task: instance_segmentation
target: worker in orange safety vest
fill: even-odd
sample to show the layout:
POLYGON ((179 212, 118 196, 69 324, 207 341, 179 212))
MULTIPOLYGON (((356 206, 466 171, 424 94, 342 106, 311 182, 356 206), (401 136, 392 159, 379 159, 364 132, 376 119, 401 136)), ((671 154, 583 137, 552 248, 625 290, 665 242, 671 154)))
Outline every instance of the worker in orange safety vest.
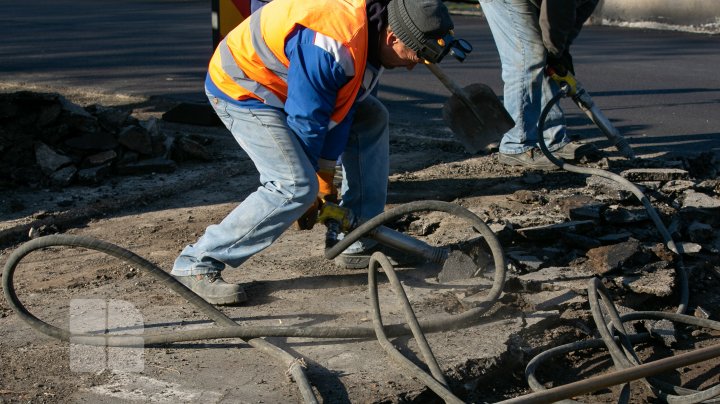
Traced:
MULTIPOLYGON (((222 40, 211 58, 205 84, 206 92, 213 108, 242 148, 252 160, 259 173, 260 186, 218 224, 210 225, 196 242, 185 247, 175 261, 171 275, 212 304, 237 304, 247 299, 243 286, 225 282, 219 274, 227 266, 238 267, 250 257, 270 245, 295 221, 301 229, 311 228, 323 202, 340 200, 340 195, 333 183, 337 161, 342 161, 343 179, 340 202, 362 222, 382 212, 386 202, 389 167, 389 146, 388 111, 371 93, 384 69, 404 67, 410 70, 419 62, 439 63, 457 41, 452 36, 453 23, 442 0, 275 0, 253 13, 222 40)), ((359 240, 335 261, 347 267, 367 267, 368 257, 376 247, 370 240, 359 240)))

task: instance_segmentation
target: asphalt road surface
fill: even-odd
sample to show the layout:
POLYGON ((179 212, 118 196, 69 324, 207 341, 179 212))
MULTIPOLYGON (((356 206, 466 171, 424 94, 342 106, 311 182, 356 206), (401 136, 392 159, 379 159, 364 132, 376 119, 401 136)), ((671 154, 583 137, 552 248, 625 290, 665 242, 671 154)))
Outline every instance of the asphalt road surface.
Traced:
MULTIPOLYGON (((87 0, 3 0, 0 4, 0 25, 2 33, 0 44, 0 83, 26 83, 28 87, 79 88, 102 92, 163 97, 186 101, 204 101, 202 86, 207 62, 212 52, 210 1, 126 0, 119 2, 102 2, 87 0)), ((595 26, 586 26, 572 49, 578 77, 600 107, 640 154, 654 152, 689 153, 720 149, 720 52, 720 36, 666 31, 595 26)), ((441 105, 451 93, 426 69, 419 65, 413 72, 389 71, 383 78, 380 95, 390 109, 396 123, 406 125, 439 124, 441 105)), ((456 34, 471 41, 475 49, 463 64, 450 59, 440 65, 461 87, 477 81, 488 84, 501 96, 502 90, 498 57, 487 25, 482 18, 474 16, 455 16, 456 34)), ((571 128, 581 138, 602 136, 569 101, 563 100, 571 128)))

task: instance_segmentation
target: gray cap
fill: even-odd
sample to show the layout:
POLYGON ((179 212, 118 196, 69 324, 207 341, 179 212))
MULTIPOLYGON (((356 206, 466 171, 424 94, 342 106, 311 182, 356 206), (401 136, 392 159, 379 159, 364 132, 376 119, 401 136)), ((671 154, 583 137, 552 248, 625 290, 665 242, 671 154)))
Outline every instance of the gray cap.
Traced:
POLYGON ((391 0, 388 6, 388 21, 390 28, 403 43, 418 53, 418 57, 434 62, 434 52, 432 48, 437 48, 437 40, 447 35, 454 26, 447 8, 441 0, 391 0))

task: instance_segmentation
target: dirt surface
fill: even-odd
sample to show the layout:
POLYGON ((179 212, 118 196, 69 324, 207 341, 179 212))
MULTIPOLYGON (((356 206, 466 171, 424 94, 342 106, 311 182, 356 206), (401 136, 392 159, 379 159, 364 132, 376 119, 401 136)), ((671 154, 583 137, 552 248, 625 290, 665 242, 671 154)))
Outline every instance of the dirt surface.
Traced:
MULTIPOLYGON (((163 123, 162 129, 201 135, 211 139, 212 162, 181 164, 175 173, 110 178, 97 187, 6 189, 3 194, 0 262, 5 263, 9 255, 31 236, 58 233, 92 237, 124 247, 168 272, 179 250, 202 234, 206 226, 218 222, 259 184, 253 165, 223 128, 163 123)), ((77 371, 77 347, 34 332, 2 299, 0 311, 0 402, 298 402, 302 399, 283 366, 238 339, 213 339, 148 347, 142 350, 142 370, 116 371, 110 367, 119 351, 101 351, 98 357, 107 361, 88 371, 77 371)), ((495 155, 468 155, 439 120, 430 118, 426 125, 391 124, 391 169, 388 208, 419 200, 442 200, 461 205, 492 225, 522 220, 524 227, 562 222, 563 200, 587 192, 586 176, 562 172, 542 173, 500 166, 495 155), (539 209, 544 215, 529 215, 539 209)), ((480 324, 458 330, 427 335, 454 393, 467 402, 496 402, 531 392, 523 374, 527 362, 539 352, 560 344, 596 337, 583 287, 568 287, 577 297, 572 303, 543 309, 531 298, 549 290, 516 280, 532 271, 511 259, 506 291, 480 324)), ((239 269, 224 271, 225 280, 244 283, 251 302, 221 310, 242 325, 345 326, 373 326, 365 271, 341 270, 323 256, 324 229, 319 226, 310 231, 288 230, 274 245, 253 257, 239 269)), ((77 248, 50 248, 31 253, 21 262, 13 282, 24 305, 40 319, 62 328, 68 327, 70 306, 81 299, 128 303, 146 331, 154 333, 214 327, 205 315, 155 279, 131 265, 96 251, 77 248)), ((309 377, 321 402, 440 402, 435 395, 384 354, 375 339, 272 338, 267 339, 306 362, 309 377)), ((439 265, 425 264, 399 271, 418 317, 463 313, 462 294, 479 283, 488 285, 493 274, 446 283, 438 282, 439 265)), ((612 363, 604 350, 579 351, 544 365, 537 375, 549 388, 612 370, 612 363)), ((446 246, 478 236, 459 220, 439 213, 422 213, 393 225, 434 245, 446 246)), ((720 318, 718 251, 692 260, 690 312, 701 305, 711 319, 720 318)), ((679 341, 668 350, 649 344, 637 348, 642 359, 656 358, 716 343, 719 331, 678 326, 679 341)), ((158 100, 128 99, 67 92, 63 95, 80 104, 133 105, 137 119, 159 118, 170 106, 158 100)), ((542 248, 538 255, 554 267, 578 267, 587 249, 561 250, 549 258, 552 242, 523 242, 502 239, 505 250, 542 248)), ((717 359, 665 375, 673 382, 696 388, 717 384, 720 370, 717 359)), ((620 304, 637 309, 673 311, 678 301, 676 291, 664 297, 630 293, 619 288, 612 291, 620 304)), ((380 292, 386 324, 402 322, 402 311, 385 278, 381 276, 380 292)), ((423 361, 414 339, 400 336, 392 342, 417 364, 423 361)), ((598 166, 619 160, 605 142, 596 142, 601 152, 587 164, 598 166)), ((620 388, 612 387, 580 399, 586 402, 616 402, 620 388)), ((657 402, 640 382, 632 383, 633 402, 657 402)), ((657 166, 677 163, 658 156, 645 156, 657 166)), ((616 226, 617 233, 636 225, 616 226)))

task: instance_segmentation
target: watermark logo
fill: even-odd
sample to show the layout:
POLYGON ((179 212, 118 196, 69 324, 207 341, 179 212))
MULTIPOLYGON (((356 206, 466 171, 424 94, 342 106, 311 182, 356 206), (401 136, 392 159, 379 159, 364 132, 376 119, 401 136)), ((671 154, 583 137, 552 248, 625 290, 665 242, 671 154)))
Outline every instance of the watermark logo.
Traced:
MULTIPOLYGON (((144 333, 144 323, 142 314, 130 303, 122 300, 90 299, 73 299, 70 303, 69 331, 73 334, 116 335, 138 335, 144 333)), ((144 368, 144 356, 143 337, 125 337, 130 339, 133 346, 127 347, 113 347, 106 344, 94 345, 82 344, 80 338, 70 338, 70 369, 74 372, 89 372, 96 373, 106 370, 129 372, 142 372, 144 368)))

